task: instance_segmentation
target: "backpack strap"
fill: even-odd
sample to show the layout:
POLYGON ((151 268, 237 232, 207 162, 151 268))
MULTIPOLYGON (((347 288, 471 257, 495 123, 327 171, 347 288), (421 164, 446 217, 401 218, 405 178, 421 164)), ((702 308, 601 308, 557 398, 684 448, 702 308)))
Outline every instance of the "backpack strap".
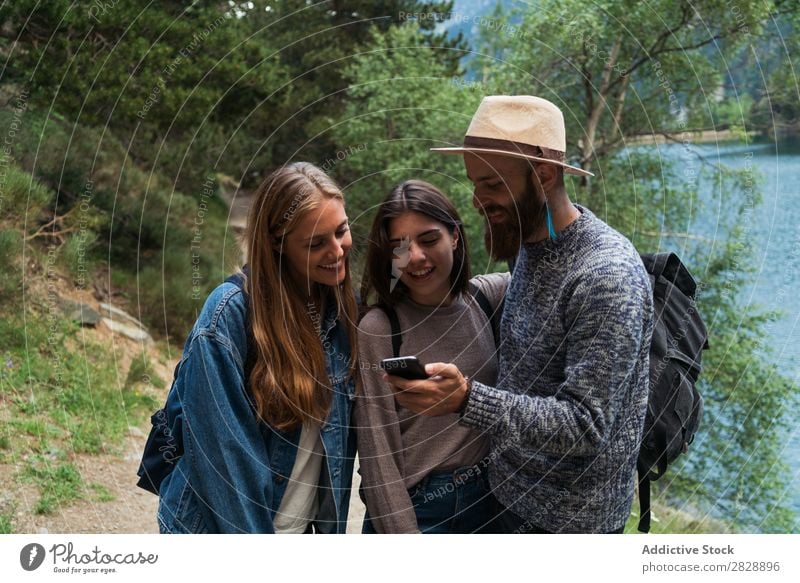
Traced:
POLYGON ((501 300, 496 309, 492 308, 491 302, 482 291, 478 285, 470 280, 469 289, 471 294, 477 302, 486 316, 492 327, 493 334, 496 348, 499 344, 499 335, 500 321, 504 306, 504 299, 501 300))
POLYGON ((675 253, 670 252, 668 253, 642 254, 641 258, 647 272, 653 276, 657 281, 661 276, 671 283, 687 296, 694 299, 696 293, 697 285, 691 274, 679 258, 675 253))
POLYGON ((386 304, 380 303, 375 306, 386 314, 390 324, 393 353, 394 357, 396 358, 400 357, 400 349, 402 342, 402 335, 398 316, 394 308, 386 304))
POLYGON ((237 286, 243 291, 245 291, 245 283, 246 277, 249 277, 250 272, 249 265, 244 265, 240 271, 232 274, 225 279, 223 283, 231 283, 237 286))
POLYGON ((491 320, 493 316, 493 310, 491 304, 486 296, 482 291, 479 286, 472 281, 469 281, 469 288, 470 292, 476 300, 487 317, 487 319, 491 320))
POLYGON ((244 280, 245 276, 242 272, 238 272, 231 275, 225 279, 223 283, 231 283, 235 285, 244 291, 244 280))
POLYGON ((639 478, 639 494, 640 517, 638 525, 638 530, 643 533, 648 533, 650 529, 651 511, 651 496, 650 477, 649 470, 640 463, 637 463, 637 470, 639 478))
POLYGON ((244 365, 244 370, 245 386, 249 397, 250 396, 248 384, 251 370, 256 360, 256 348, 249 320, 249 311, 248 298, 245 292, 245 285, 246 277, 249 276, 249 266, 245 264, 240 272, 236 272, 224 280, 224 283, 231 283, 241 289, 243 293, 245 301, 245 307, 247 311, 247 353, 244 365))

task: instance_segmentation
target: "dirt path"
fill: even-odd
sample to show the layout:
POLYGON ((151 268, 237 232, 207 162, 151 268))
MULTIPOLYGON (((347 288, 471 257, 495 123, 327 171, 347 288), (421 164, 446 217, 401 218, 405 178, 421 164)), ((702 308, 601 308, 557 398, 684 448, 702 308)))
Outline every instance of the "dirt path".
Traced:
POLYGON ((96 490, 87 487, 83 493, 83 499, 59 508, 52 515, 36 515, 33 511, 40 496, 34 486, 18 485, 16 494, 17 506, 13 531, 21 533, 158 533, 156 519, 157 497, 135 486, 136 474, 145 437, 136 435, 135 431, 125 439, 123 455, 82 455, 72 460, 78 469, 85 484, 96 484, 102 486, 113 498, 109 501, 99 501, 96 490))

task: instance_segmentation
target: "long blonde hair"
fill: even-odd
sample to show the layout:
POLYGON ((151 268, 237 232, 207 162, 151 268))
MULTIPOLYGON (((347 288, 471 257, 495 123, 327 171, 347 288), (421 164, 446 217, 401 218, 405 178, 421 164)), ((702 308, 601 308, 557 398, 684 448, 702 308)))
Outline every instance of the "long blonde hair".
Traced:
MULTIPOLYGON (((307 421, 323 422, 329 412, 333 391, 326 367, 325 355, 318 331, 312 320, 306 300, 306 294, 289 274, 287 262, 280 256, 284 238, 308 212, 318 207, 327 199, 343 199, 342 192, 333 180, 320 169, 310 163, 296 162, 279 168, 264 180, 255 194, 245 233, 250 271, 245 287, 248 296, 249 314, 256 351, 255 363, 250 374, 250 391, 258 415, 276 429, 285 430, 292 429, 307 421)), ((357 336, 356 332, 357 312, 348 259, 344 282, 325 295, 325 301, 336 301, 337 315, 346 327, 351 348, 350 375, 356 381, 357 336)))

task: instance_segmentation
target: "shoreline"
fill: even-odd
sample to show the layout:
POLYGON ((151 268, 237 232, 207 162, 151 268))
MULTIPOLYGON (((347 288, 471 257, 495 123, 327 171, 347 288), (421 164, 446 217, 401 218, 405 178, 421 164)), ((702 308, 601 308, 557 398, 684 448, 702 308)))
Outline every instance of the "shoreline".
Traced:
POLYGON ((749 139, 753 139, 757 137, 758 133, 753 131, 748 132, 736 131, 726 129, 724 130, 712 130, 686 131, 673 134, 674 139, 667 139, 664 135, 658 134, 640 135, 632 137, 628 141, 629 145, 647 145, 673 143, 707 143, 737 141, 741 141, 745 136, 749 139))

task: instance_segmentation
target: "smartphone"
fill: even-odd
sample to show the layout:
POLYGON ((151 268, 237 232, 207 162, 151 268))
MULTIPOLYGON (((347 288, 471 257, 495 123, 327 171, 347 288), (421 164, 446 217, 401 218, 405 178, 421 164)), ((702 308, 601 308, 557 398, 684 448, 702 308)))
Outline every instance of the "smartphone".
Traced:
POLYGON ((429 378, 429 376, 425 371, 423 366, 417 358, 412 356, 383 359, 380 366, 387 374, 400 377, 409 380, 420 380, 429 378))

